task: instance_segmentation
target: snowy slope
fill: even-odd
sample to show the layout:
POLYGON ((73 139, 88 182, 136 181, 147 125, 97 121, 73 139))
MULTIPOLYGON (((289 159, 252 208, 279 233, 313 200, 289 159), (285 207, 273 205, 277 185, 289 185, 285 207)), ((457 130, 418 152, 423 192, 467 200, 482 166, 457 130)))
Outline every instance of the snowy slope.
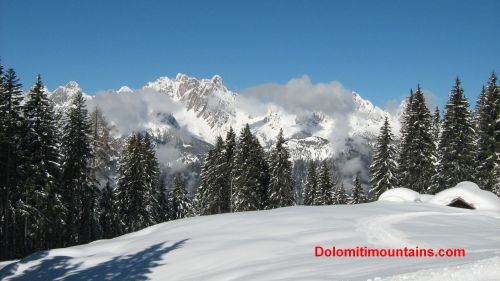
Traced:
POLYGON ((299 206, 266 211, 248 212, 190 218, 161 224, 110 240, 101 240, 85 245, 37 253, 18 262, 7 266, 0 271, 0 279, 5 280, 200 280, 206 281, 235 280, 455 280, 500 280, 500 213, 489 213, 418 203, 376 202, 362 205, 309 207, 299 206), (314 257, 314 249, 316 245, 351 248, 362 246, 382 248, 393 247, 463 248, 468 252, 465 257, 444 258, 376 257, 314 257))

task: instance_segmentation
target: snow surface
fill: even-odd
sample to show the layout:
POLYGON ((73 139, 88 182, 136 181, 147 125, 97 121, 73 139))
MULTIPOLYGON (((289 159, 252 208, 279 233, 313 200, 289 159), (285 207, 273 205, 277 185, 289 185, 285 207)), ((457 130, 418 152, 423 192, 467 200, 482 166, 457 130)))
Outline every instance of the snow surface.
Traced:
POLYGON ((199 280, 207 281, 234 280, 448 280, 500 280, 500 212, 484 212, 439 206, 434 204, 387 202, 380 201, 368 204, 331 206, 298 206, 265 211, 247 212, 189 218, 160 224, 110 240, 101 240, 85 245, 36 253, 0 270, 0 279, 5 280, 199 280), (362 246, 381 248, 395 247, 462 248, 466 250, 466 257, 422 257, 418 258, 402 257, 314 257, 314 248, 316 246, 352 248, 362 246))
POLYGON ((420 194, 412 190, 405 188, 394 188, 386 191, 379 196, 379 201, 408 202, 426 202, 443 206, 447 206, 449 204, 455 199, 459 197, 471 205, 477 210, 490 211, 496 211, 500 212, 500 198, 491 192, 480 189, 476 183, 466 181, 458 183, 455 187, 453 187, 440 192, 435 195, 424 194, 420 194))

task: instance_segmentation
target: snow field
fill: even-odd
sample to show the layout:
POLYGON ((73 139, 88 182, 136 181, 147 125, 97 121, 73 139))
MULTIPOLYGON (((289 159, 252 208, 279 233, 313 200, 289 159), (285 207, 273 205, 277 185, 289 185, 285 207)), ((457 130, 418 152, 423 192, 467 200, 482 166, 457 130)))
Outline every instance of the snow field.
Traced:
MULTIPOLYGON (((300 206, 264 211, 235 213, 191 218, 164 223, 113 239, 96 241, 90 244, 38 253, 3 268, 0 272, 1 280, 84 280, 88 279, 101 280, 108 276, 109 280, 163 280, 168 276, 169 280, 359 280, 387 280, 431 280, 428 275, 441 274, 441 280, 472 268, 483 268, 500 267, 500 213, 482 213, 477 211, 438 206, 433 204, 385 202, 380 201, 368 204, 312 207, 300 206), (314 246, 345 248, 363 247, 396 247, 465 248, 467 255, 463 257, 422 257, 418 258, 398 257, 314 257, 314 246), (46 279, 38 279, 41 275, 46 279)), ((476 276, 494 277, 500 280, 499 271, 477 269, 473 280, 483 280, 476 276)))

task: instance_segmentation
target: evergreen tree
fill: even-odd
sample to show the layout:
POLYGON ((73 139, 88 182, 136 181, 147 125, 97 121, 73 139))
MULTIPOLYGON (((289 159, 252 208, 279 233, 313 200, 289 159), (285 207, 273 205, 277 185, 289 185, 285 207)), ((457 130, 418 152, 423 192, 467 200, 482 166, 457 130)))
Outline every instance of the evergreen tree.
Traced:
POLYGON ((174 179, 172 191, 172 195, 170 199, 170 210, 171 212, 170 217, 172 220, 184 218, 190 214, 191 210, 191 206, 190 201, 187 195, 186 183, 183 179, 181 174, 177 174, 174 179))
POLYGON ((270 183, 270 169, 268 160, 269 156, 264 150, 256 136, 252 135, 253 139, 252 146, 251 150, 253 151, 251 161, 248 163, 252 163, 251 165, 255 167, 257 172, 256 175, 258 177, 259 187, 258 191, 259 201, 259 209, 263 210, 269 208, 269 197, 270 193, 269 189, 270 183))
POLYGON ((2 196, 2 256, 5 258, 13 258, 22 256, 26 251, 28 239, 26 230, 27 216, 30 207, 26 203, 26 197, 28 192, 23 182, 25 178, 27 165, 25 157, 27 154, 22 144, 27 132, 22 112, 22 86, 19 82, 16 72, 12 69, 8 69, 5 75, 3 75, 3 69, 0 74, 3 82, 0 95, 0 185, 2 196))
POLYGON ((476 149, 475 144, 475 132, 473 126, 472 114, 469 110, 469 104, 465 96, 458 77, 450 95, 449 101, 446 105, 441 135, 439 139, 437 188, 434 193, 454 186, 461 181, 474 181, 474 154, 476 149))
POLYGON ((231 208, 231 174, 233 169, 234 157, 236 146, 236 136, 231 126, 228 132, 227 131, 224 147, 223 171, 222 179, 225 179, 222 181, 221 204, 221 212, 224 213, 230 212, 231 208))
POLYGON ((122 222, 122 228, 125 233, 136 231, 157 223, 161 211, 158 203, 158 199, 160 195, 159 178, 159 167, 154 152, 154 148, 149 135, 142 137, 138 134, 133 134, 127 139, 127 143, 118 165, 118 208, 122 222))
POLYGON ((397 149, 398 153, 397 160, 397 167, 398 171, 397 175, 397 182, 401 185, 407 181, 410 160, 410 144, 412 136, 411 137, 410 127, 412 120, 410 120, 411 116, 413 102, 414 96, 413 90, 410 90, 410 95, 405 101, 403 113, 401 119, 400 140, 399 145, 397 149))
POLYGON ((102 230, 99 219, 101 211, 100 210, 100 202, 101 192, 99 188, 92 182, 88 187, 83 189, 80 196, 81 200, 81 213, 79 226, 78 243, 83 244, 91 242, 95 240, 101 239, 102 235, 102 230))
POLYGON ((78 242, 83 243, 87 243, 98 237, 97 236, 98 223, 97 218, 96 202, 97 190, 91 177, 90 162, 92 158, 91 143, 90 135, 91 131, 90 122, 82 93, 79 92, 73 97, 71 106, 68 110, 65 117, 64 132, 62 139, 62 173, 61 184, 64 188, 63 195, 63 202, 67 211, 66 216, 66 234, 65 238, 67 245, 72 245, 78 242))
POLYGON ((348 204, 349 199, 346 193, 343 182, 341 182, 336 193, 335 202, 335 204, 348 204))
POLYGON ((147 196, 141 176, 142 175, 140 143, 140 136, 134 133, 130 136, 127 139, 125 147, 122 153, 118 164, 117 199, 118 212, 122 222, 122 228, 124 233, 135 231, 148 226, 148 222, 146 222, 146 217, 148 217, 145 213, 143 207, 146 201, 147 196))
POLYGON ((52 102, 47 97, 39 74, 36 82, 27 95, 27 100, 23 107, 24 114, 27 131, 23 143, 27 161, 27 172, 24 184, 27 192, 25 196, 26 223, 25 228, 29 237, 29 251, 40 250, 59 244, 61 229, 56 225, 60 224, 60 219, 56 213, 64 210, 57 185, 60 173, 59 167, 60 155, 58 151, 59 145, 52 102))
POLYGON ((158 200, 161 194, 161 189, 159 183, 160 177, 160 173, 159 164, 155 152, 155 147, 149 134, 145 134, 145 135, 142 139, 141 145, 142 175, 144 179, 145 188, 148 197, 145 205, 146 211, 149 215, 149 221, 154 224, 161 220, 161 209, 158 200))
POLYGON ((440 111, 438 107, 436 106, 434 113, 432 117, 433 122, 432 124, 432 128, 431 132, 433 136, 433 138, 435 142, 436 147, 438 147, 440 133, 441 131, 441 122, 440 111))
POLYGON ((368 200, 367 199, 366 195, 361 185, 361 183, 359 177, 360 176, 356 176, 354 180, 354 187, 352 191, 351 197, 349 199, 349 203, 352 204, 357 204, 364 203, 368 200))
POLYGON ((8 188, 5 181, 6 161, 6 156, 5 142, 6 138, 5 134, 6 132, 5 128, 6 120, 5 102, 6 98, 6 93, 4 87, 4 75, 3 66, 0 62, 0 260, 7 258, 9 254, 9 250, 7 246, 8 238, 6 234, 7 228, 7 218, 6 214, 8 213, 9 207, 7 207, 11 205, 10 199, 8 195, 8 188))
POLYGON ((396 154, 394 143, 394 137, 391 131, 391 128, 387 116, 377 138, 372 164, 370 168, 370 182, 372 186, 371 193, 374 193, 375 197, 377 198, 385 191, 393 188, 397 186, 397 165, 395 160, 396 154))
POLYGON ((116 191, 112 188, 110 183, 108 182, 104 188, 103 187, 100 203, 100 211, 101 211, 99 220, 102 227, 102 238, 106 239, 110 239, 120 235, 122 232, 120 219, 117 206, 116 191))
POLYGON ((477 105, 476 113, 477 147, 476 161, 477 165, 476 170, 476 175, 477 181, 481 188, 490 191, 496 191, 498 195, 497 185, 500 177, 500 173, 498 169, 500 158, 500 89, 497 83, 497 76, 493 72, 490 77, 487 85, 480 96, 477 105))
POLYGON ((157 222, 164 222, 169 220, 169 200, 168 202, 169 195, 167 186, 166 181, 166 175, 162 174, 160 177, 159 185, 160 189, 160 195, 159 193, 158 203, 160 208, 159 221, 157 222))
POLYGON ((270 159, 270 178, 269 191, 268 208, 276 208, 294 205, 295 201, 292 174, 292 165, 289 154, 284 145, 285 141, 283 135, 283 131, 280 129, 274 149, 271 154, 270 159))
POLYGON ((314 161, 310 161, 309 163, 306 180, 304 192, 304 205, 314 205, 314 202, 315 196, 317 192, 318 186, 318 182, 316 165, 314 161))
POLYGON ((262 185, 262 152, 259 143, 255 139, 250 130, 250 128, 247 124, 241 133, 236 148, 232 173, 232 201, 231 203, 232 211, 245 211, 258 210, 262 205, 262 194, 264 189, 262 185))
POLYGON ((433 176, 436 172, 435 161, 436 163, 436 149, 434 140, 431 132, 432 124, 432 118, 430 112, 425 103, 424 95, 418 85, 417 91, 411 96, 405 112, 401 134, 402 138, 399 161, 399 173, 401 177, 399 181, 402 187, 406 187, 421 193, 426 192, 431 186, 433 176))
POLYGON ((334 202, 334 196, 333 192, 334 186, 330 173, 330 169, 326 161, 323 161, 321 165, 318 177, 318 186, 317 191, 315 195, 314 201, 314 205, 332 205, 334 202))
POLYGON ((222 212, 223 206, 227 202, 223 202, 223 194, 227 185, 227 178, 223 178, 226 174, 226 165, 224 151, 224 143, 220 135, 217 139, 215 147, 209 151, 202 168, 201 179, 201 185, 198 189, 197 198, 199 214, 204 215, 217 214, 222 212))

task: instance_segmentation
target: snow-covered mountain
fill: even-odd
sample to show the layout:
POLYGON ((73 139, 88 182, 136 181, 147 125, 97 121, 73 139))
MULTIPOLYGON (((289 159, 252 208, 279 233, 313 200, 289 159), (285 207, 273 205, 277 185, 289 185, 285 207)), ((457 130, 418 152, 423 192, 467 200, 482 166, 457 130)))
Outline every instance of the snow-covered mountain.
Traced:
MULTIPOLYGON (((70 106, 71 100, 74 95, 79 92, 82 92, 83 96, 86 100, 89 100, 93 97, 84 93, 82 89, 77 82, 73 81, 69 81, 65 86, 60 86, 50 93, 49 91, 50 97, 54 102, 56 112, 62 112, 70 106)), ((44 89, 47 91, 49 89, 44 89)))
MULTIPOLYGON (((299 105, 300 110, 287 108, 288 98, 284 93, 282 102, 254 96, 250 94, 237 94, 231 91, 224 85, 222 77, 216 75, 209 79, 198 79, 179 73, 175 78, 161 77, 154 81, 148 83, 141 89, 132 90, 125 85, 116 91, 99 92, 94 96, 84 95, 90 107, 100 106, 108 119, 118 128, 121 135, 125 136, 134 131, 147 130, 175 145, 169 148, 165 161, 195 162, 200 161, 206 151, 219 135, 224 137, 229 128, 233 127, 237 133, 247 122, 265 147, 270 147, 281 128, 283 128, 293 160, 325 159, 334 157, 353 149, 348 143, 364 143, 367 148, 378 132, 384 118, 388 116, 395 128, 399 127, 397 116, 392 116, 355 93, 344 90, 338 91, 338 84, 331 88, 329 84, 314 86, 319 89, 321 95, 320 104, 324 98, 326 103, 332 98, 331 107, 315 107, 307 104, 299 105), (203 148, 193 152, 193 146, 201 143, 203 148)), ((66 108, 71 97, 78 91, 83 91, 76 82, 71 82, 52 91, 51 96, 59 110, 66 108)), ((316 95, 307 89, 302 89, 304 95, 316 95)))
POLYGON ((112 239, 95 241, 89 244, 38 252, 18 261, 0 267, 0 280, 200 280, 209 281, 232 280, 391 280, 439 281, 450 280, 500 280, 500 241, 498 237, 500 221, 498 212, 487 212, 440 206, 434 204, 418 202, 375 202, 366 204, 323 206, 298 206, 262 211, 245 212, 187 218, 159 224, 112 239), (436 252, 440 249, 465 249, 465 256, 451 257, 393 256, 349 257, 315 256, 316 245, 327 249, 351 249, 366 247, 379 250, 396 249, 432 249, 436 252))

